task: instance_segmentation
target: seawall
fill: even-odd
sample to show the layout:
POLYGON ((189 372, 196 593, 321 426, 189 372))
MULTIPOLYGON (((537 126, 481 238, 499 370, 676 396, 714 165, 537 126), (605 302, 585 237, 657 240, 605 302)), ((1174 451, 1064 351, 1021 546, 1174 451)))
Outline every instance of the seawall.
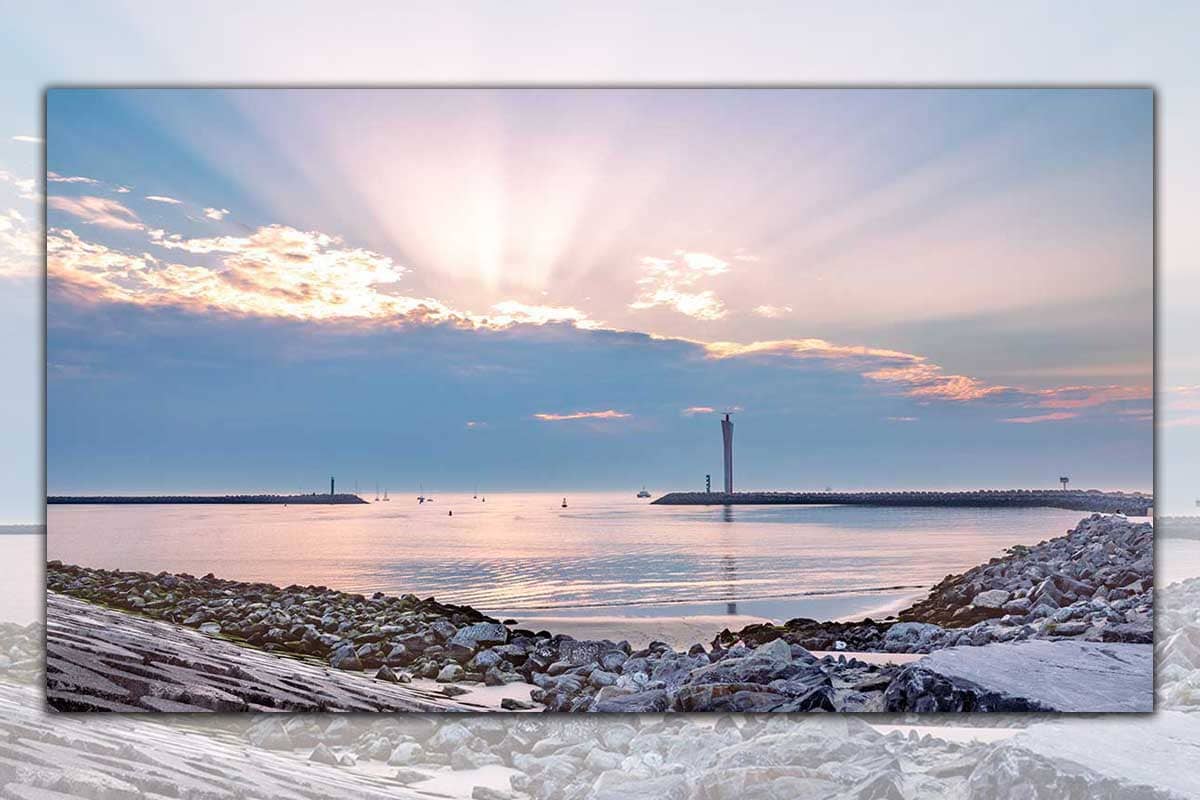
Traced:
POLYGON ((663 505, 850 505, 892 507, 1057 508, 1088 512, 1119 513, 1131 516, 1145 516, 1153 506, 1153 496, 1145 494, 1072 490, 976 490, 971 491, 817 492, 680 492, 668 493, 652 502, 663 505))
POLYGON ((355 494, 333 494, 269 495, 264 494, 252 495, 196 496, 192 495, 174 496, 47 496, 47 505, 93 504, 111 505, 138 504, 254 504, 309 505, 363 504, 368 502, 355 494))

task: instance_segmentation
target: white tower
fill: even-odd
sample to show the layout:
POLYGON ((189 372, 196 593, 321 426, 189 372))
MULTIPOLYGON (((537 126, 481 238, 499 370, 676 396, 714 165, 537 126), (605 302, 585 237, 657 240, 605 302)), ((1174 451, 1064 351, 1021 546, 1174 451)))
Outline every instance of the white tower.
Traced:
POLYGON ((725 493, 733 493, 733 458, 732 454, 733 434, 733 424, 730 418, 730 413, 725 413, 724 418, 721 423, 722 428, 724 451, 724 489, 725 493))

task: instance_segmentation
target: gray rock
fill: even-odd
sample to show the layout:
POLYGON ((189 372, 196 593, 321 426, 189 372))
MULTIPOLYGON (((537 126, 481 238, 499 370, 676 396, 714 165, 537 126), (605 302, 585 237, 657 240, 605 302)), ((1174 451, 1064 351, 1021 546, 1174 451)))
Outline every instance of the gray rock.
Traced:
POLYGON ((319 743, 310 754, 309 761, 335 766, 339 764, 338 757, 323 743, 319 743))
POLYGON ((886 633, 884 639, 886 650, 918 649, 928 647, 938 638, 942 636, 945 632, 941 626, 929 623, 913 622, 902 622, 891 626, 886 633))
POLYGON ((644 713, 665 711, 669 706, 669 701, 665 690, 660 689, 628 694, 604 694, 616 687, 608 687, 598 693, 589 710, 600 712, 623 713, 644 713))
POLYGON ((394 747, 388 758, 387 763, 392 766, 406 766, 420 762, 424 754, 422 746, 415 742, 402 742, 394 747))
POLYGON ((971 602, 975 607, 994 608, 1002 608, 1006 602, 1010 599, 1010 592, 1002 589, 994 589, 981 592, 975 595, 971 602))
POLYGON ((1020 642, 943 649, 906 666, 888 688, 884 698, 888 711, 988 711, 1147 712, 1153 710, 1153 651, 1149 645, 1095 643, 1072 640, 1031 640, 1020 642))
POLYGON ((536 707, 533 703, 510 697, 506 697, 501 699, 501 709, 511 711, 520 711, 531 710, 536 707))
POLYGON ((332 653, 329 659, 331 666, 337 669, 346 670, 362 670, 363 666, 352 646, 345 646, 332 653))
POLYGON ((437 672, 435 680, 442 683, 446 683, 463 680, 465 672, 460 665, 451 663, 444 666, 437 672))
POLYGON ((472 648, 489 647, 493 645, 504 645, 508 640, 510 631, 503 625, 498 623, 480 622, 461 628, 453 636, 450 641, 455 644, 472 648))

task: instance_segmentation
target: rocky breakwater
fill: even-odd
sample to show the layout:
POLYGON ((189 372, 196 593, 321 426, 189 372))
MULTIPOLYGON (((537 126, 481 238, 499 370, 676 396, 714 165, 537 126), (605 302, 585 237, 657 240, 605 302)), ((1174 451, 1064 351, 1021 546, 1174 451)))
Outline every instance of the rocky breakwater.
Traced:
POLYGON ((929 596, 885 621, 826 622, 800 617, 782 625, 756 624, 736 632, 725 630, 713 642, 723 648, 740 641, 753 645, 779 637, 809 649, 905 653, 926 653, 952 646, 974 646, 1037 639, 1147 644, 1153 641, 1153 527, 1148 523, 1132 523, 1122 517, 1094 514, 1063 535, 1031 546, 1013 546, 1003 555, 958 575, 949 575, 931 589, 929 596))
POLYGON ((901 622, 924 623, 951 629, 967 629, 954 637, 953 644, 979 644, 1017 639, 1040 638, 1150 644, 1153 640, 1153 526, 1148 523, 1132 523, 1120 517, 1094 514, 1065 535, 1030 546, 1015 546, 1007 554, 959 575, 948 576, 933 588, 926 599, 897 614, 901 622))

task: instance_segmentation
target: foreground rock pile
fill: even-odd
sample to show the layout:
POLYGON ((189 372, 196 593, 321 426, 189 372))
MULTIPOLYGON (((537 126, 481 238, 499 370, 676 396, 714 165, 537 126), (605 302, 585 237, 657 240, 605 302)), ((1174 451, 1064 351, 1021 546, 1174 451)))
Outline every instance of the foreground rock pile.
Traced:
POLYGON ((760 642, 779 637, 813 650, 851 650, 925 654, 942 648, 1041 639, 1149 644, 1153 641, 1153 527, 1148 523, 1131 523, 1122 517, 1093 514, 1065 535, 1035 545, 1011 547, 1007 554, 961 574, 948 576, 931 590, 928 597, 896 615, 899 621, 824 622, 800 618, 781 625, 754 625, 737 632, 724 631, 714 643, 721 646, 735 641, 760 642))
MULTIPOLYGON (((883 709, 883 693, 898 667, 872 665, 842 656, 820 658, 780 639, 752 648, 742 644, 710 651, 699 645, 680 653, 659 642, 636 652, 627 642, 579 641, 567 636, 513 629, 470 610, 412 598, 362 597, 315 587, 277 587, 187 576, 93 570, 51 562, 47 580, 52 591, 196 628, 199 632, 224 637, 290 656, 323 658, 334 671, 374 675, 375 682, 406 684, 416 675, 443 683, 532 684, 531 703, 508 697, 502 707, 520 711, 538 704, 555 711, 877 711, 883 709)), ((129 659, 106 650, 112 644, 140 659, 165 663, 182 660, 195 650, 195 642, 120 624, 58 601, 50 594, 50 611, 53 698, 69 705, 72 691, 90 691, 89 703, 121 709, 128 700, 88 688, 96 685, 136 683, 137 698, 162 695, 130 677, 129 659)), ((259 707, 287 708, 286 702, 261 689, 262 681, 254 684, 259 707)), ((304 700, 327 708, 339 707, 332 697, 304 700)), ((204 698, 172 696, 173 702, 197 704, 204 698)), ((277 679, 287 666, 271 666, 271 677, 277 679)), ((224 695, 245 693, 227 684, 224 695)))

